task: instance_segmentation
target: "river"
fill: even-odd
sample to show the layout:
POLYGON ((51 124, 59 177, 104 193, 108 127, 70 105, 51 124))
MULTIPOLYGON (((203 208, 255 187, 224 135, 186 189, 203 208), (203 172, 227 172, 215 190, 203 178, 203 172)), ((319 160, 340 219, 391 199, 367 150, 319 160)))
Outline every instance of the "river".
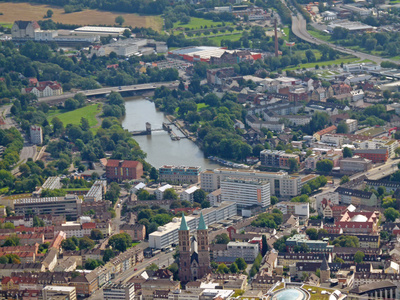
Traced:
MULTIPOLYGON (((155 167, 158 168, 164 165, 191 166, 200 166, 202 170, 217 168, 219 165, 205 158, 203 153, 196 144, 186 138, 178 141, 172 141, 168 133, 163 130, 153 131, 151 136, 135 136, 134 138, 139 144, 142 150, 147 153, 147 161, 155 167)), ((168 121, 163 113, 156 110, 154 103, 143 98, 133 97, 125 98, 126 117, 122 120, 122 128, 132 131, 145 130, 145 122, 151 123, 153 129, 162 129, 162 123, 168 121)), ((179 136, 184 136, 181 132, 175 128, 172 130, 179 136)))

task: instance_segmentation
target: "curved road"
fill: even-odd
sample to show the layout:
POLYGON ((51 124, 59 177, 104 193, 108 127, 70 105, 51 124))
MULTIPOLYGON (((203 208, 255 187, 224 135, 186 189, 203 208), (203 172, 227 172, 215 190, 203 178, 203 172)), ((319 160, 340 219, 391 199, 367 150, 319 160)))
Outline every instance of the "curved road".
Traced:
POLYGON ((356 51, 321 40, 314 37, 309 34, 306 27, 306 22, 303 16, 299 13, 296 15, 292 14, 292 31, 295 35, 301 39, 311 43, 319 45, 324 44, 329 46, 334 49, 344 53, 350 54, 354 56, 358 57, 362 60, 367 59, 379 64, 383 61, 388 61, 399 64, 399 62, 369 54, 358 51, 356 51))

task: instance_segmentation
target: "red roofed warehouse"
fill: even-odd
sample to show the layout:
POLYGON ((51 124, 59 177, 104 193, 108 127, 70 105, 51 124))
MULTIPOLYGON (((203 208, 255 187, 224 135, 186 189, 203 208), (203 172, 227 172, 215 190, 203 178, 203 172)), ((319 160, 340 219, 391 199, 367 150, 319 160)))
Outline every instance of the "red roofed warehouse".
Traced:
POLYGON ((107 161, 106 170, 106 175, 108 180, 114 180, 119 181, 137 179, 141 178, 143 174, 143 165, 139 161, 117 160, 111 159, 107 161))

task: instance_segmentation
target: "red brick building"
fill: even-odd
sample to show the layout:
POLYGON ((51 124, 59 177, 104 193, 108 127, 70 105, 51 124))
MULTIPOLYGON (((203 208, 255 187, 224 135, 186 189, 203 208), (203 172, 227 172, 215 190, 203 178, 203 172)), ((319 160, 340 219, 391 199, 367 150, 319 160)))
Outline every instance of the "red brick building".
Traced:
POLYGON ((106 175, 107 179, 111 180, 122 181, 126 180, 139 179, 143 174, 143 164, 138 161, 121 160, 117 160, 109 159, 106 166, 106 175))
POLYGON ((388 149, 386 148, 382 148, 378 149, 359 149, 354 151, 354 155, 357 155, 363 158, 369 159, 370 160, 374 163, 382 163, 386 162, 389 157, 388 149))

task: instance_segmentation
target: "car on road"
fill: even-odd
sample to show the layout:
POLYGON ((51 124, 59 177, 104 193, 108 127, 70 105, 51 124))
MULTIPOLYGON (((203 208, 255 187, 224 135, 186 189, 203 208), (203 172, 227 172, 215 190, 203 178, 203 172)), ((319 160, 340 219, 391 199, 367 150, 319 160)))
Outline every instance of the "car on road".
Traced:
POLYGON ((134 271, 137 271, 139 269, 135 268, 134 267, 134 271))

